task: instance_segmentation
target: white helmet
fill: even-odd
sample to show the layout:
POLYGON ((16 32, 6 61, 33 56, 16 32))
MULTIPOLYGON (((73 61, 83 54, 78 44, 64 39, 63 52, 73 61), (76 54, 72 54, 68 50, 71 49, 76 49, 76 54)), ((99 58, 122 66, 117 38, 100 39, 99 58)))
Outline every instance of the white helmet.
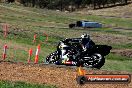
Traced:
POLYGON ((89 38, 91 37, 87 34, 85 32, 82 36, 81 34, 81 38, 89 38))

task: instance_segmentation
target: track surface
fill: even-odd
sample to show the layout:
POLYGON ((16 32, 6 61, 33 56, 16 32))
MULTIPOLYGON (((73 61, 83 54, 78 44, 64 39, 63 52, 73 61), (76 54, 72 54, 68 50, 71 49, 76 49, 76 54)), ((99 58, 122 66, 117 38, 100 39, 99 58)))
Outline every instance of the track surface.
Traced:
MULTIPOLYGON (((30 83, 48 84, 55 85, 59 88, 132 88, 132 83, 128 84, 86 84, 81 86, 77 84, 75 79, 77 74, 77 70, 75 67, 74 69, 69 67, 52 66, 50 65, 41 65, 35 64, 37 65, 30 64, 30 65, 19 63, 4 62, 0 62, 0 80, 18 81, 22 81, 30 83)), ((94 70, 89 70, 88 72, 90 75, 92 71, 92 73, 101 74, 120 74, 129 73, 127 72, 118 72, 110 71, 94 70)))

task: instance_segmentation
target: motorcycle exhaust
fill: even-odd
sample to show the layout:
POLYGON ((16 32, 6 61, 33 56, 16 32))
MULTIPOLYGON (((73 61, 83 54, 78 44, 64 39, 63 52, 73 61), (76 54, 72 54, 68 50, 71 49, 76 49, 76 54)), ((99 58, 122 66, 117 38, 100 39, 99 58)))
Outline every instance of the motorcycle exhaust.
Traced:
POLYGON ((83 56, 84 60, 88 60, 92 58, 90 57, 84 57, 83 56))

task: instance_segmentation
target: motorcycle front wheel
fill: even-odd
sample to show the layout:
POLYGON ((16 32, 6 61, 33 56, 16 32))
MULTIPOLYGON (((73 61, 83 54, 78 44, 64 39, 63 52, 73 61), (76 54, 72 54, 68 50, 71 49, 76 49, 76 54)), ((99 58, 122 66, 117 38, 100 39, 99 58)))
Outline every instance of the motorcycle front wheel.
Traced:
POLYGON ((58 56, 57 58, 58 54, 58 52, 56 51, 50 54, 50 55, 46 57, 46 63, 51 64, 56 64, 58 60, 58 56))

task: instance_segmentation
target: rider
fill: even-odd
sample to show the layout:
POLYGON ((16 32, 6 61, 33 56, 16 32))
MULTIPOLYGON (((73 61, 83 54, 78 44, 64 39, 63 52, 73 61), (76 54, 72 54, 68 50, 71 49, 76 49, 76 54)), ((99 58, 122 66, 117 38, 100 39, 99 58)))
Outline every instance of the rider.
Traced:
MULTIPOLYGON (((66 43, 71 41, 77 41, 78 39, 76 38, 76 39, 66 39, 63 42, 61 42, 61 48, 60 49, 61 49, 61 58, 63 59, 63 62, 68 61, 70 58, 68 56, 70 52, 68 50, 70 50, 70 48, 69 45, 65 44, 66 43)), ((83 51, 89 50, 88 49, 92 48, 93 45, 95 45, 95 43, 90 39, 90 36, 88 34, 83 34, 83 35, 81 35, 81 40, 80 43, 81 43, 81 46, 83 48, 83 51)), ((79 39, 80 39, 80 38, 79 39)))
POLYGON ((91 40, 89 35, 85 33, 82 35, 81 36, 81 45, 84 51, 86 51, 88 49, 92 48, 93 44, 94 45, 96 44, 91 40))

